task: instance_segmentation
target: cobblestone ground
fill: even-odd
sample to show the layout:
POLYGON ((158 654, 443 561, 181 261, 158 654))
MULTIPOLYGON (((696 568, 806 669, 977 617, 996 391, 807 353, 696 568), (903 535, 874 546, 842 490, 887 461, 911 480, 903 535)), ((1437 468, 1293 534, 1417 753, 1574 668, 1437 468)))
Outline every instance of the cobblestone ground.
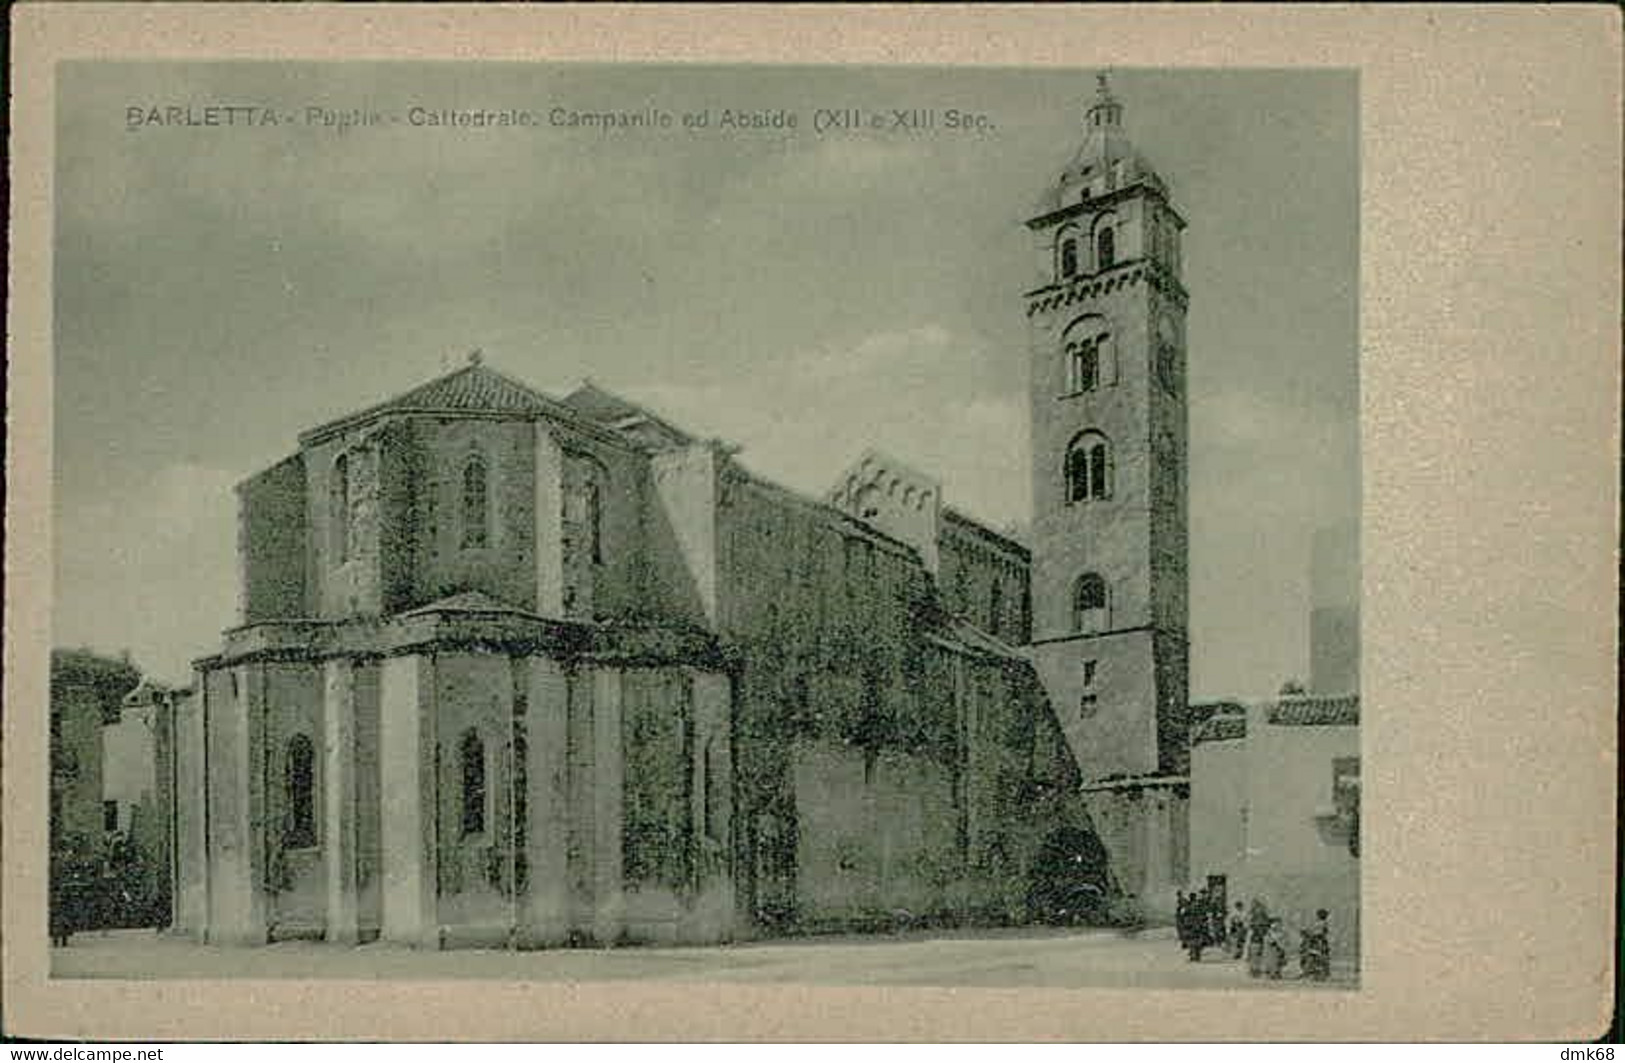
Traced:
POLYGON ((586 949, 515 952, 475 949, 425 953, 381 944, 347 947, 310 942, 285 942, 255 949, 208 946, 148 931, 76 934, 67 948, 52 949, 53 978, 202 978, 434 979, 479 978, 525 981, 620 981, 727 982, 871 985, 1213 988, 1236 989, 1348 989, 1356 985, 1352 970, 1336 971, 1331 983, 1307 983, 1293 977, 1272 981, 1249 979, 1243 965, 1211 954, 1200 963, 1189 963, 1168 929, 1130 935, 1110 931, 1014 930, 913 933, 879 937, 830 937, 757 942, 713 947, 586 949))

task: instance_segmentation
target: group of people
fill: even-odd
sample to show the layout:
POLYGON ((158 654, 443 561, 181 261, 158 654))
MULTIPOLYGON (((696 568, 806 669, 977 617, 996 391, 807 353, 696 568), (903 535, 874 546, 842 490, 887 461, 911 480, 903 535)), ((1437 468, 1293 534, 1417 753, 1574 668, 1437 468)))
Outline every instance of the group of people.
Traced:
POLYGON ((141 891, 144 869, 142 856, 130 835, 120 832, 107 836, 100 844, 82 834, 73 834, 53 846, 50 856, 49 903, 49 929, 52 946, 68 946, 73 933, 116 926, 153 925, 160 916, 153 898, 141 891))
MULTIPOLYGON (((1179 941, 1191 962, 1200 962, 1204 951, 1211 948, 1223 949, 1228 960, 1245 960, 1250 978, 1283 979, 1288 957, 1287 932, 1281 918, 1271 914, 1262 899, 1255 897, 1249 907, 1237 900, 1233 913, 1227 918, 1221 893, 1211 889, 1187 894, 1180 890, 1176 906, 1176 929, 1179 941)), ((1330 978, 1329 912, 1318 908, 1314 922, 1298 931, 1299 977, 1321 982, 1330 978)))

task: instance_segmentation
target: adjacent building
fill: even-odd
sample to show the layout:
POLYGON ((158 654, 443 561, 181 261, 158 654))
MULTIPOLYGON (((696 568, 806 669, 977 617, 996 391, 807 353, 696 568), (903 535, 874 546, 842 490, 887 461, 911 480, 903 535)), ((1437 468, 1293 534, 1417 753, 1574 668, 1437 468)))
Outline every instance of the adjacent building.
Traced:
POLYGON ((1217 703, 1203 707, 1192 735, 1191 886, 1216 889, 1233 902, 1260 898, 1292 928, 1310 925, 1318 908, 1329 910, 1333 961, 1349 967, 1358 962, 1360 923, 1359 809, 1360 771, 1357 540, 1352 530, 1337 529, 1317 533, 1312 544, 1310 625, 1311 690, 1256 704, 1217 703))

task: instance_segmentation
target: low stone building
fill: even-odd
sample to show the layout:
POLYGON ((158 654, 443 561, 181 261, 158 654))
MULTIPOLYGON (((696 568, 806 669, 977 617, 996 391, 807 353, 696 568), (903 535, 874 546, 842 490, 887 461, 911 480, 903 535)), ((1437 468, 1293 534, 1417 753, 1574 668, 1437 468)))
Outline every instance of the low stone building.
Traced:
POLYGON ((1292 929, 1309 926, 1320 907, 1330 912, 1330 942, 1334 962, 1351 966, 1358 963, 1360 923, 1359 811, 1360 807, 1359 589, 1357 531, 1351 527, 1317 531, 1311 550, 1311 602, 1309 632, 1312 689, 1248 706, 1228 701, 1194 708, 1191 741, 1191 885, 1195 888, 1215 887, 1233 901, 1259 898, 1292 929))
POLYGON ((140 672, 126 659, 107 657, 83 649, 55 649, 51 654, 49 823, 53 852, 72 846, 100 849, 104 835, 118 826, 111 818, 103 797, 103 725, 118 721, 122 699, 140 683, 140 672))
POLYGON ((1359 696, 1320 696, 1304 694, 1214 714, 1199 725, 1192 735, 1191 866, 1193 887, 1217 886, 1231 904, 1258 898, 1292 930, 1310 926, 1318 908, 1330 912, 1330 941, 1334 962, 1352 967, 1358 961, 1360 924, 1359 804, 1360 782, 1359 696))

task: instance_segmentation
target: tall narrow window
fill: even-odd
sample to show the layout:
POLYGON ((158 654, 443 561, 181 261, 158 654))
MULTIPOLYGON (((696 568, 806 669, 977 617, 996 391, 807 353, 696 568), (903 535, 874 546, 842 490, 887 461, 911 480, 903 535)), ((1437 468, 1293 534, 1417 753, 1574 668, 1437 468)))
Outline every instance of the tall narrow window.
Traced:
POLYGON ((1096 432, 1086 432, 1075 439, 1068 450, 1065 467, 1067 502, 1077 502, 1106 499, 1110 496, 1111 467, 1109 445, 1105 437, 1096 432))
POLYGON ((1069 370, 1068 375, 1069 391, 1073 393, 1093 390, 1098 386, 1100 375, 1099 350, 1098 341, 1092 338, 1068 345, 1069 357, 1069 370))
POLYGON ((486 770, 483 744, 473 728, 464 733, 459 745, 461 777, 461 830, 463 835, 482 834, 486 828, 486 770))
POLYGON ((594 564, 601 564, 603 560, 602 537, 602 501, 600 485, 594 480, 588 482, 584 490, 586 532, 591 559, 594 564))
POLYGON ((1107 450, 1103 442, 1097 442, 1089 448, 1089 464, 1090 492, 1089 497, 1098 499, 1106 497, 1107 459, 1107 450))
POLYGON ((462 502, 462 535, 461 544, 463 548, 485 548, 488 543, 487 469, 483 458, 478 455, 472 455, 463 468, 462 502))
POLYGON ((1074 589, 1073 606, 1073 627, 1076 632, 1085 634, 1096 633, 1105 630, 1107 625, 1108 595, 1105 580, 1098 573, 1086 573, 1078 579, 1074 589))
POLYGON ((310 848, 316 845, 314 778, 314 746, 306 735, 296 734, 288 742, 285 763, 285 820, 283 841, 285 849, 310 848))
POLYGON ((350 494, 348 455, 341 454, 334 460, 330 485, 329 513, 330 539, 334 558, 341 564, 349 558, 350 494))
POLYGON ((1077 244, 1075 239, 1069 238, 1062 241, 1060 253, 1060 273, 1063 278, 1073 277, 1077 271, 1077 244))
POLYGON ((1097 268, 1103 270, 1113 266, 1115 259, 1115 242, 1114 229, 1109 224, 1101 228, 1097 236, 1097 268))
POLYGON ((1002 634, 1004 605, 1003 596, 1003 585, 1001 580, 995 578, 991 586, 988 616, 988 631, 997 637, 1002 634))
POLYGON ((719 778, 714 740, 708 738, 705 743, 702 761, 702 805, 705 836, 715 841, 722 841, 722 819, 721 786, 726 781, 719 778))

